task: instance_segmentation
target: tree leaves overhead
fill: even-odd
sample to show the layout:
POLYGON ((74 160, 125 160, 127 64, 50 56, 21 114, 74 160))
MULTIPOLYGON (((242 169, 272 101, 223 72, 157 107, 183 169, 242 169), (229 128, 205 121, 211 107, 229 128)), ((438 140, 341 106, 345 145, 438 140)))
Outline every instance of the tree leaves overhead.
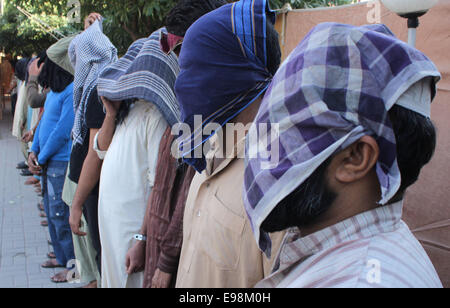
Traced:
MULTIPOLYGON (((0 48, 4 48, 5 52, 10 53, 14 56, 28 56, 33 53, 37 53, 47 48, 56 41, 52 36, 44 31, 38 22, 29 19, 16 8, 16 6, 22 7, 33 15, 46 23, 52 28, 57 30, 65 35, 82 31, 82 23, 69 25, 67 16, 72 8, 67 6, 69 0, 7 0, 5 7, 4 14, 0 19, 0 48)), ((80 0, 81 6, 80 18, 82 22, 90 12, 97 12, 105 16, 104 31, 118 49, 120 54, 125 53, 130 44, 136 39, 148 36, 152 32, 162 26, 164 22, 164 17, 171 8, 176 4, 177 0, 80 0)), ((347 4, 355 1, 349 0, 269 0, 273 9, 281 8, 285 3, 289 3, 294 8, 308 8, 324 6, 347 4)))
POLYGON ((320 7, 331 6, 335 6, 349 4, 359 2, 359 0, 269 0, 271 5, 271 8, 274 9, 280 8, 287 3, 289 3, 293 9, 298 9, 315 8, 320 7))

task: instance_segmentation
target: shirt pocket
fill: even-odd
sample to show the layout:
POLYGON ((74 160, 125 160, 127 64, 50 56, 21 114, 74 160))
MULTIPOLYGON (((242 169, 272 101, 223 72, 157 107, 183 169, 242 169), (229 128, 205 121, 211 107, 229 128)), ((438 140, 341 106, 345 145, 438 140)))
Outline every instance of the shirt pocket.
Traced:
POLYGON ((214 194, 209 207, 208 208, 208 216, 206 222, 205 235, 205 240, 203 243, 203 250, 219 270, 235 270, 238 266, 240 258, 243 233, 246 221, 245 218, 237 214, 238 211, 232 211, 233 207, 228 205, 217 196, 218 189, 214 194))
POLYGON ((50 218, 55 219, 60 218, 64 218, 68 209, 67 205, 62 201, 62 194, 64 185, 66 169, 62 168, 55 168, 49 167, 47 171, 47 184, 49 203, 50 218))

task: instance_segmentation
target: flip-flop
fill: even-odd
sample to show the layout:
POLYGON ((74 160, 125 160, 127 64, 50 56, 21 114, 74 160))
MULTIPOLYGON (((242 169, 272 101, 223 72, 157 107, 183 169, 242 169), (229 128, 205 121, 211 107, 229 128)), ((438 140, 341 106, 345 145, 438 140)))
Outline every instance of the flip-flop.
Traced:
POLYGON ((62 265, 55 265, 53 262, 53 260, 49 260, 44 263, 40 265, 42 266, 40 267, 47 269, 64 268, 66 267, 62 265))
POLYGON ((39 211, 44 211, 44 207, 42 203, 38 203, 37 206, 39 211))
POLYGON ((24 184, 27 186, 35 185, 39 183, 40 183, 40 181, 34 177, 29 177, 25 182, 24 184))
POLYGON ((55 277, 58 275, 63 273, 64 272, 59 272, 61 273, 58 273, 54 276, 50 278, 51 282, 58 284, 62 283, 66 283, 68 282, 67 279, 67 273, 64 274, 66 274, 64 279, 63 281, 59 281, 55 280, 55 277))
POLYGON ((21 176, 26 177, 33 176, 33 172, 32 174, 29 170, 25 169, 22 169, 22 172, 20 174, 21 176))
POLYGON ((28 169, 28 165, 24 162, 19 162, 21 163, 17 164, 16 169, 22 170, 24 169, 28 169))
POLYGON ((54 280, 54 277, 52 277, 51 276, 50 281, 56 284, 68 283, 66 282, 68 282, 67 279, 63 281, 58 281, 54 280))
POLYGON ((41 223, 40 223, 42 227, 48 227, 48 221, 44 220, 45 221, 41 221, 41 223))
POLYGON ((56 259, 56 254, 55 256, 54 252, 49 252, 47 255, 48 258, 51 259, 56 259))

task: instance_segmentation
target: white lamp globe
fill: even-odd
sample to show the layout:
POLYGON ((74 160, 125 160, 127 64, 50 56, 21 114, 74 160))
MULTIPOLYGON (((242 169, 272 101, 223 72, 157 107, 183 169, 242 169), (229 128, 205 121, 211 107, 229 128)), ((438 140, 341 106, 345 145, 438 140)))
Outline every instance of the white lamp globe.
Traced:
POLYGON ((391 11, 395 12, 399 15, 405 15, 415 13, 425 13, 435 5, 437 4, 439 0, 381 0, 384 5, 391 11))

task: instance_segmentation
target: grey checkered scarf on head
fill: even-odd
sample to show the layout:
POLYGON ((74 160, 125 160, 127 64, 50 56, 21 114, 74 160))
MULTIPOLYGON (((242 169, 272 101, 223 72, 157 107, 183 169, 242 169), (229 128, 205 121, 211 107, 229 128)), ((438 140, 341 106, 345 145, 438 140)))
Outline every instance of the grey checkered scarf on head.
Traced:
POLYGON ((75 144, 82 144, 87 134, 88 129, 85 122, 86 105, 93 89, 96 87, 99 74, 109 64, 117 61, 117 50, 108 38, 103 34, 102 21, 97 21, 86 30, 73 39, 69 47, 69 56, 72 64, 75 69, 74 84, 74 102, 75 120, 72 135, 75 144))

